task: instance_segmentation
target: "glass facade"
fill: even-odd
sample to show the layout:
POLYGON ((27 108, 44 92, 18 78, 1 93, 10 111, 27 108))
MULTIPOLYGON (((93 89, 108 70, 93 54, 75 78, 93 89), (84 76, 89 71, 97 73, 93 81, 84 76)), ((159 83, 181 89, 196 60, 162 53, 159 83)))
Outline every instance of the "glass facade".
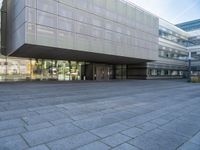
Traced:
POLYGON ((127 77, 127 71, 126 73, 127 69, 127 66, 125 65, 116 65, 115 69, 116 73, 116 79, 126 79, 127 77))
POLYGON ((26 79, 30 79, 31 75, 31 68, 30 61, 27 59, 11 58, 7 58, 4 56, 0 56, 0 81, 10 80, 15 81, 26 79))
POLYGON ((186 77, 187 69, 188 52, 187 48, 189 45, 189 34, 179 28, 178 28, 172 24, 164 20, 160 19, 159 34, 159 45, 158 54, 159 58, 158 61, 157 61, 153 63, 149 63, 148 67, 147 72, 148 77, 153 78, 181 78, 186 77))
POLYGON ((189 46, 199 46, 200 44, 200 35, 198 36, 194 36, 189 38, 189 42, 190 40, 189 44, 188 42, 189 46))
POLYGON ((125 65, 117 65, 105 64, 85 62, 71 61, 63 60, 59 60, 37 59, 19 58, 11 57, 7 57, 0 55, 0 82, 5 81, 13 81, 36 80, 52 80, 61 81, 84 80, 98 80, 121 79, 127 79, 127 66, 125 65))
POLYGON ((147 72, 148 72, 148 76, 153 77, 157 76, 158 77, 183 77, 184 73, 184 71, 180 70, 167 69, 163 69, 159 68, 161 69, 149 68, 147 72))
POLYGON ((183 36, 179 34, 164 27, 160 26, 159 31, 159 36, 164 39, 168 40, 180 45, 184 46, 188 46, 188 38, 183 36))
POLYGON ((182 51, 175 49, 163 46, 160 45, 159 48, 159 56, 164 58, 178 60, 183 60, 183 61, 187 60, 188 56, 188 53, 186 51, 182 51))
POLYGON ((52 60, 44 60, 41 59, 37 60, 31 60, 32 72, 32 74, 31 79, 40 80, 57 80, 61 81, 76 80, 81 80, 81 65, 84 63, 74 61, 70 61, 52 60))
POLYGON ((57 80, 62 81, 77 80, 81 80, 81 66, 85 63, 73 61, 51 60, 33 59, 31 59, 15 58, 11 57, 6 58, 5 56, 1 56, 0 59, 0 81, 10 81, 31 80, 57 80))
POLYGON ((198 65, 193 66, 191 68, 193 77, 194 76, 200 76, 200 66, 198 65))
POLYGON ((192 64, 191 70, 192 70, 191 74, 194 76, 200 76, 200 19, 197 20, 191 21, 179 24, 177 26, 182 29, 188 32, 191 36, 189 37, 189 41, 188 46, 190 47, 188 47, 191 52, 192 60, 191 66, 192 64))
POLYGON ((191 31, 195 30, 200 29, 200 19, 196 20, 183 23, 176 25, 178 27, 186 31, 191 31))

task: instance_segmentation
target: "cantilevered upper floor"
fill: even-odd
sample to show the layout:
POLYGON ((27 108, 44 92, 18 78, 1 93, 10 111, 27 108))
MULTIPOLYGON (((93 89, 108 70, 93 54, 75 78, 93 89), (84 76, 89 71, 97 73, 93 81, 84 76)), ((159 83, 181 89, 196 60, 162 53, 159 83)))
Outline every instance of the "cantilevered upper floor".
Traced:
POLYGON ((157 17, 130 3, 122 0, 19 0, 4 0, 2 9, 3 13, 2 17, 5 22, 1 24, 6 32, 1 35, 7 39, 3 42, 4 54, 7 55, 25 57, 53 59, 69 59, 73 60, 118 63, 131 63, 157 60, 158 54, 158 34, 159 22, 157 17))

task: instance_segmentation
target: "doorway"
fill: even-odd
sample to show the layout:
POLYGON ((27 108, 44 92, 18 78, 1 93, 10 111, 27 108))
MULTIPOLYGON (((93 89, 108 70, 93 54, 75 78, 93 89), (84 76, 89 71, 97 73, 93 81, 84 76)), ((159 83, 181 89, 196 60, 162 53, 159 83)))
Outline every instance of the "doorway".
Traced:
POLYGON ((112 69, 112 65, 100 64, 94 64, 93 67, 94 70, 93 75, 93 79, 96 80, 108 80, 112 79, 112 75, 113 73, 112 69))

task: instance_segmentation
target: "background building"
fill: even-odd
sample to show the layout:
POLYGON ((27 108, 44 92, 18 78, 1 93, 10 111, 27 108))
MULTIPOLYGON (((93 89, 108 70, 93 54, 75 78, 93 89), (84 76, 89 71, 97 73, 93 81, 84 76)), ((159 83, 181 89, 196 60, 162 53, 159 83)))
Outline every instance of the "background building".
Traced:
POLYGON ((159 59, 156 61, 147 64, 148 66, 148 78, 182 78, 186 76, 187 68, 187 62, 188 54, 187 45, 189 34, 186 32, 177 27, 170 23, 162 19, 159 19, 159 48, 158 53, 159 59))
POLYGON ((190 51, 192 55, 192 75, 200 75, 200 19, 192 21, 191 21, 179 24, 177 26, 187 32, 189 35, 188 51, 190 51))

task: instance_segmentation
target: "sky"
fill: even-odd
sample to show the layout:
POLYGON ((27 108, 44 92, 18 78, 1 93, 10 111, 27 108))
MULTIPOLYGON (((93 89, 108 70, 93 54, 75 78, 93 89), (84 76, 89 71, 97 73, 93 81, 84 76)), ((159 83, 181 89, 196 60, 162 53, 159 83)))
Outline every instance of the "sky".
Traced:
MULTIPOLYGON (((156 15, 174 24, 180 23, 197 19, 200 19, 200 0, 128 0, 126 1, 130 1, 156 15)), ((2 1, 3 0, 0 0, 0 5, 2 1)))
POLYGON ((200 0, 128 0, 126 1, 130 1, 156 15, 174 24, 180 23, 197 19, 200 19, 200 0))

